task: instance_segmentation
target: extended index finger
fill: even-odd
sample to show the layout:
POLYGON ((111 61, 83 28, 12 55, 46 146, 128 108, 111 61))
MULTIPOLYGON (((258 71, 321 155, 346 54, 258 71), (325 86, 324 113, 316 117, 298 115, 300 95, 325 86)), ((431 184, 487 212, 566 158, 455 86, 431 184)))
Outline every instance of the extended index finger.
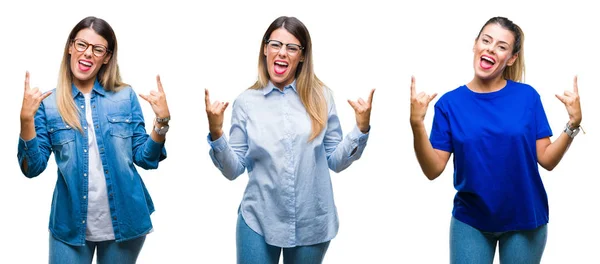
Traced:
POLYGON ((414 97, 415 97, 416 92, 415 81, 415 77, 413 76, 411 76, 411 87, 410 85, 411 91, 411 98, 414 97))
POLYGON ((26 93, 30 88, 30 75, 28 71, 26 71, 25 81, 24 84, 24 89, 26 93))
POLYGON ((157 75, 156 77, 157 83, 157 87, 159 92, 164 93, 163 87, 160 79, 160 75, 157 75))
POLYGON ((206 108, 209 108, 210 104, 211 106, 210 102, 209 93, 208 89, 205 89, 205 102, 206 108))
POLYGON ((575 75, 574 80, 573 89, 575 94, 578 94, 578 87, 577 80, 577 78, 578 80, 577 75, 575 75))
POLYGON ((375 88, 373 88, 370 93, 369 98, 368 96, 368 101, 369 105, 372 105, 373 97, 375 90, 375 88))

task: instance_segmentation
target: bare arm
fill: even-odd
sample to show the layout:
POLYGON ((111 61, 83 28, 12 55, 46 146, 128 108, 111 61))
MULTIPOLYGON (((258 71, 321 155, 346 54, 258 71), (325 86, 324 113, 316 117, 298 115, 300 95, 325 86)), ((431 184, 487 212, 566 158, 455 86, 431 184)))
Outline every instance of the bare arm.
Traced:
POLYGON ((433 148, 429 139, 424 125, 422 122, 414 124, 411 122, 414 139, 414 148, 417 159, 423 172, 429 180, 435 180, 444 170, 450 157, 450 152, 436 149, 433 148))
POLYGON ((536 147, 538 162, 545 170, 552 171, 556 167, 568 149, 573 140, 564 132, 552 143, 549 137, 544 138, 536 140, 536 147))
POLYGON ((427 132, 423 123, 428 105, 438 94, 428 95, 423 92, 416 94, 415 82, 415 78, 411 77, 411 109, 410 122, 414 138, 414 148, 417 159, 423 172, 429 180, 434 180, 443 172, 450 156, 450 152, 434 149, 428 137, 427 132))
MULTIPOLYGON (((560 136, 552 143, 549 137, 538 139, 536 142, 536 148, 538 163, 545 169, 549 171, 553 170, 558 164, 568 149, 573 140, 571 137, 564 132, 562 132, 560 136)), ((574 81, 573 91, 565 91, 563 95, 555 95, 565 106, 569 116, 569 127, 574 129, 580 127, 582 116, 579 93, 578 94, 577 76, 575 76, 574 81)))

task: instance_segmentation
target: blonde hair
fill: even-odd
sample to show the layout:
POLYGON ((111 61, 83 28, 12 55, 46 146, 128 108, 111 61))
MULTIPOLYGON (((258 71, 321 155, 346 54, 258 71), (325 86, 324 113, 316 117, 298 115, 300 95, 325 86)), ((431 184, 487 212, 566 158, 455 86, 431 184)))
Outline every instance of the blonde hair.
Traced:
POLYGON ((517 55, 516 59, 512 65, 505 68, 502 74, 503 78, 517 82, 523 82, 525 79, 525 69, 524 46, 524 40, 525 36, 521 28, 510 20, 504 17, 493 17, 487 21, 481 29, 479 33, 478 38, 481 36, 481 33, 486 26, 493 23, 497 24, 506 29, 512 32, 515 40, 513 47, 512 55, 517 55))
POLYGON ((324 92, 326 88, 324 84, 315 74, 313 69, 312 50, 312 45, 310 35, 304 24, 295 17, 290 17, 282 16, 273 21, 265 33, 261 42, 258 63, 258 80, 249 89, 260 89, 266 87, 270 79, 266 62, 265 50, 265 44, 272 32, 282 27, 300 41, 300 45, 304 47, 302 51, 304 58, 300 63, 295 75, 296 81, 296 87, 301 101, 310 117, 312 131, 308 141, 311 141, 317 137, 326 126, 327 118, 327 103, 324 92))
POLYGON ((83 132, 79 117, 79 110, 75 104, 72 93, 73 74, 71 67, 69 49, 75 37, 80 30, 87 28, 91 29, 108 41, 108 52, 105 56, 111 56, 108 63, 102 65, 97 75, 98 80, 105 90, 111 91, 115 91, 128 85, 121 81, 117 60, 117 42, 115 34, 110 25, 102 19, 91 16, 83 19, 72 29, 66 42, 62 60, 59 71, 58 83, 56 89, 57 96, 56 97, 58 110, 64 122, 70 126, 77 129, 81 132, 83 132))

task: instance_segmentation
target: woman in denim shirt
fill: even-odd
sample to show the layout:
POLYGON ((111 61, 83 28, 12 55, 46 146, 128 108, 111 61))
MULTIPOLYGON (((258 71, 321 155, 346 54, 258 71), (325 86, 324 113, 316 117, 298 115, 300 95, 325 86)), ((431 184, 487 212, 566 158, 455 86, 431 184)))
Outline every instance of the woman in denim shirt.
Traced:
POLYGON ((211 146, 210 154, 214 164, 231 181, 248 169, 249 181, 239 209, 237 228, 237 263, 278 263, 282 249, 285 263, 321 263, 331 239, 336 236, 338 229, 338 216, 334 202, 329 170, 340 172, 361 156, 368 138, 373 90, 367 100, 349 101, 356 113, 357 125, 344 139, 331 92, 313 73, 311 38, 308 31, 302 22, 292 17, 279 17, 267 29, 260 44, 258 80, 251 88, 243 92, 233 103, 230 137, 228 142, 222 131, 223 115, 228 103, 210 101, 209 94, 206 90, 206 107, 210 130, 208 140, 211 146))
POLYGON ((144 169, 155 169, 166 156, 164 145, 170 115, 162 85, 157 77, 158 91, 139 96, 149 102, 157 117, 151 134, 147 135, 141 107, 134 91, 121 80, 117 63, 117 41, 114 32, 108 23, 99 18, 87 17, 78 23, 70 33, 65 46, 57 88, 43 94, 36 88, 29 88, 29 73, 26 73, 24 96, 20 117, 21 130, 18 148, 18 160, 23 174, 31 179, 45 171, 50 154, 54 153, 58 169, 58 178, 54 192, 49 223, 50 239, 50 263, 91 263, 96 248, 98 263, 135 263, 146 236, 152 229, 150 214, 155 210, 152 201, 134 164, 144 169))

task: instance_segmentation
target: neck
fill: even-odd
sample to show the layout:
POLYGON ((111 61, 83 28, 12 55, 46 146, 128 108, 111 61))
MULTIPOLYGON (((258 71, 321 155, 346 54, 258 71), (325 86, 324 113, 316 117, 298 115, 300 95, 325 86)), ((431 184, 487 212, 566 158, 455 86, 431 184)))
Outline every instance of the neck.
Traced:
POLYGON ((490 79, 482 79, 478 77, 474 77, 472 81, 467 84, 467 87, 471 89, 472 91, 481 93, 485 93, 494 92, 499 90, 506 86, 507 81, 501 76, 500 76, 490 79))
POLYGON ((84 81, 79 80, 74 78, 74 80, 73 82, 79 91, 85 94, 89 93, 92 91, 95 81, 95 79, 94 78, 84 81))

